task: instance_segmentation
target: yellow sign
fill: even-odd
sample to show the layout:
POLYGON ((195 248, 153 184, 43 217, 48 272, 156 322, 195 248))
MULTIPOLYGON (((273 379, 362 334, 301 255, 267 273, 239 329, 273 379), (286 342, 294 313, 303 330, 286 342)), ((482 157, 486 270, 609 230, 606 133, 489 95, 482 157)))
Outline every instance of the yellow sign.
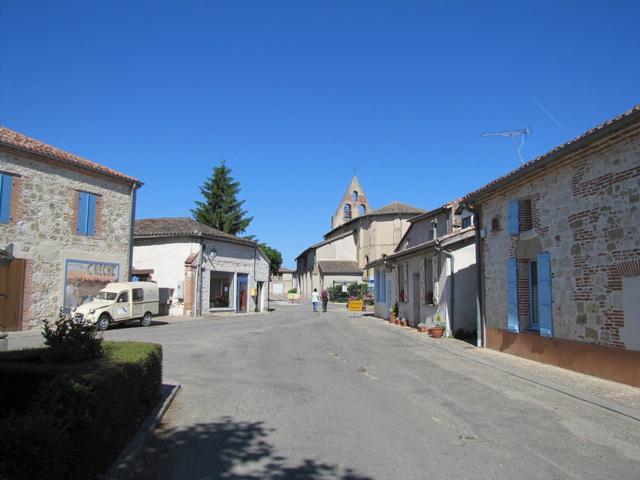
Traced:
POLYGON ((350 300, 348 304, 348 311, 362 311, 363 309, 363 304, 364 304, 363 300, 350 300))

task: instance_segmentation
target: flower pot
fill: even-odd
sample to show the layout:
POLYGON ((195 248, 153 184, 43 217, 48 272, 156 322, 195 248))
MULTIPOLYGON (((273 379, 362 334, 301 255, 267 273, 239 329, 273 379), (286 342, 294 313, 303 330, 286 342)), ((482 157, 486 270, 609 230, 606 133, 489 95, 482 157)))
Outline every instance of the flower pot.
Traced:
POLYGON ((401 325, 403 326, 407 326, 407 322, 406 319, 402 319, 401 321, 401 325))
POLYGON ((442 337, 444 332, 444 328, 442 327, 433 327, 429 329, 429 333, 432 337, 436 338, 440 338, 442 337))
POLYGON ((422 333, 427 333, 429 329, 428 328, 426 325, 421 325, 418 327, 418 331, 422 333))

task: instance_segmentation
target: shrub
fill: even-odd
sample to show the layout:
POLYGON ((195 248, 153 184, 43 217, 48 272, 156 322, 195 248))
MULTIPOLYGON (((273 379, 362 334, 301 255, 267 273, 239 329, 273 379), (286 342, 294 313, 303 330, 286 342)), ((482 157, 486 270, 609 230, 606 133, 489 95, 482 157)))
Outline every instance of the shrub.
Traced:
POLYGON ((367 294, 368 290, 368 283, 360 283, 354 282, 348 285, 348 289, 349 297, 354 298, 362 299, 367 294))
MULTIPOLYGON (((162 350, 160 345, 132 342, 104 342, 103 358, 75 365, 54 365, 43 362, 36 364, 19 364, 20 354, 0 355, 0 378, 5 371, 22 369, 30 374, 22 376, 22 382, 35 384, 28 388, 23 386, 22 391, 29 391, 29 397, 21 400, 24 407, 10 412, 0 411, 0 432, 0 476, 18 480, 34 478, 61 479, 84 479, 95 478, 107 469, 142 422, 157 400, 162 376, 162 350), (28 440, 29 448, 23 447, 28 440), (45 373, 38 373, 39 367, 45 373)), ((22 353, 23 358, 36 358, 50 354, 49 349, 34 349, 30 355, 22 353)), ((2 398, 7 391, 0 389, 2 398)))
POLYGON ((293 288, 289 289, 287 293, 290 294, 294 294, 298 293, 298 289, 296 288, 293 288))
POLYGON ((97 332, 93 326, 81 320, 77 321, 68 316, 61 314, 53 324, 49 321, 45 320, 42 334, 45 339, 45 344, 51 348, 51 360, 57 363, 75 363, 98 358, 102 355, 102 338, 97 335, 97 332))

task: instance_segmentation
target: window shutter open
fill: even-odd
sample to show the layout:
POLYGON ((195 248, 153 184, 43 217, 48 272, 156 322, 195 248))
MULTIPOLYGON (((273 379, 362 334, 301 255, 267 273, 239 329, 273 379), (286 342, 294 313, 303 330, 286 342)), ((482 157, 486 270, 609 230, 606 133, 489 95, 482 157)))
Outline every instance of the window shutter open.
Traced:
POLYGON ((552 320, 552 302, 551 275, 550 254, 547 252, 537 255, 538 294, 538 304, 540 331, 540 336, 553 337, 552 320))
POLYGON ((12 183, 13 177, 9 175, 0 174, 0 223, 9 223, 10 221, 11 206, 12 190, 12 183))
POLYGON ((97 200, 97 196, 90 194, 88 194, 88 209, 87 218, 86 235, 91 236, 95 235, 96 206, 97 200))
POLYGON ((511 236, 519 233, 519 200, 511 200, 508 204, 508 232, 511 236))
POLYGON ((517 272, 517 262, 516 258, 508 258, 507 263, 508 291, 508 331, 515 333, 519 333, 518 304, 517 272))
POLYGON ((77 233, 83 235, 87 235, 86 228, 87 224, 88 204, 88 194, 84 192, 79 192, 78 197, 77 225, 76 228, 77 233))

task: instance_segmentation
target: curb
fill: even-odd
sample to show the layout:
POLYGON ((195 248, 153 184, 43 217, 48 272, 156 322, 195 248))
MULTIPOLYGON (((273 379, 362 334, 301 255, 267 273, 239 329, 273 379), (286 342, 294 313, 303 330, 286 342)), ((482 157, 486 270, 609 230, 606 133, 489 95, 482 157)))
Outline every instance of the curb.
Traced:
POLYGON ((571 388, 560 385, 550 381, 543 380, 527 375, 520 373, 489 360, 476 358, 463 352, 459 352, 433 342, 426 342, 410 334, 405 330, 395 329, 393 330, 408 338, 411 338, 430 347, 478 364, 491 368, 536 385, 546 388, 618 414, 640 422, 640 410, 622 405, 616 403, 587 393, 577 391, 571 388))
POLYGON ((174 381, 170 383, 163 383, 161 386, 161 397, 157 404, 142 425, 123 450, 107 472, 101 478, 101 480, 120 480, 128 478, 131 474, 134 466, 146 442, 157 426, 180 390, 182 386, 174 381))

